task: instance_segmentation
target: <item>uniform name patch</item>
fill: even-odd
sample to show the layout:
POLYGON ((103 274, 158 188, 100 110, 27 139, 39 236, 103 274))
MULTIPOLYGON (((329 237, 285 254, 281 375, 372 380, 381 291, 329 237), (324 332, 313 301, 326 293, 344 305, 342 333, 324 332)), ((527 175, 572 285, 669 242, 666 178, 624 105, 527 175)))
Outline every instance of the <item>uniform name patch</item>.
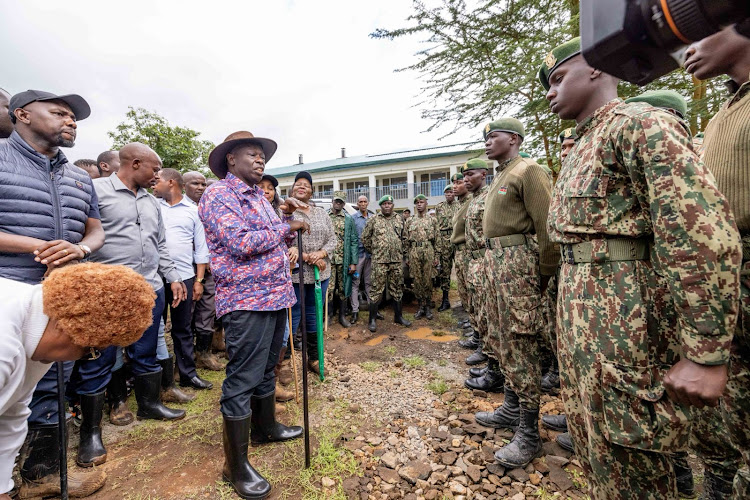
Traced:
POLYGON ((499 187, 498 194, 503 195, 507 194, 507 187, 505 186, 499 187))

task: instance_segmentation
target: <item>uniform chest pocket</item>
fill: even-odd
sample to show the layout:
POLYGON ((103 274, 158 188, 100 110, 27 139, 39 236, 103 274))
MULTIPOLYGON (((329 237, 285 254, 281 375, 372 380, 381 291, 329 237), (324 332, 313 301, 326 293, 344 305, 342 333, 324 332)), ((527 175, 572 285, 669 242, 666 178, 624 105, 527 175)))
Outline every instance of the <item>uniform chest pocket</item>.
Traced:
POLYGON ((608 223, 608 207, 607 190, 610 179, 608 175, 587 175, 572 177, 564 189, 565 203, 566 207, 565 214, 571 225, 588 227, 598 230, 603 230, 608 223))

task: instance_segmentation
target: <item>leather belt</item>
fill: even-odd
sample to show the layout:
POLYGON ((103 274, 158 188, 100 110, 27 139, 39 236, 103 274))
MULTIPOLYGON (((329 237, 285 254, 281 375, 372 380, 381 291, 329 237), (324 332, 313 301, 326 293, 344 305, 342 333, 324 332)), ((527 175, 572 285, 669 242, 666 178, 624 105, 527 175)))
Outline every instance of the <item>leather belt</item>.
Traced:
POLYGON ((513 234, 509 235, 486 239, 486 247, 490 249, 496 249, 515 246, 526 245, 526 238, 525 234, 513 234))
POLYGON ((594 245, 592 241, 588 241, 575 244, 565 244, 561 245, 561 249, 562 261, 569 264, 593 263, 623 261, 646 260, 650 260, 650 248, 651 244, 650 240, 640 239, 603 239, 606 243, 606 254, 601 256, 599 252, 595 253, 594 249, 594 245))

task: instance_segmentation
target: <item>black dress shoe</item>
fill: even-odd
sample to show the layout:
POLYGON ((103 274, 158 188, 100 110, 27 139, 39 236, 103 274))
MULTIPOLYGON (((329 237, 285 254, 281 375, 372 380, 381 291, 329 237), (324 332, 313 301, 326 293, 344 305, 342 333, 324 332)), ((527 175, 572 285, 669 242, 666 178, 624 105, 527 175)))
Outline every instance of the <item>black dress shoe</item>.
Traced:
POLYGON ((571 452, 575 453, 575 452, 570 434, 566 432, 557 436, 555 440, 558 445, 564 449, 571 452))
POLYGON ((482 366, 484 367, 472 367, 469 371, 470 376, 473 378, 481 377, 487 370, 487 366, 482 366))
POLYGON ((180 385, 183 387, 191 387, 197 389, 209 389, 213 388, 213 384, 200 378, 198 375, 191 378, 184 377, 180 376, 180 385))
POLYGON ((466 364, 470 366, 476 365, 484 362, 488 360, 488 356, 482 352, 481 346, 472 353, 465 361, 466 364))
POLYGON ((560 432, 567 432, 568 428, 566 415, 542 415, 542 425, 550 429, 560 432))

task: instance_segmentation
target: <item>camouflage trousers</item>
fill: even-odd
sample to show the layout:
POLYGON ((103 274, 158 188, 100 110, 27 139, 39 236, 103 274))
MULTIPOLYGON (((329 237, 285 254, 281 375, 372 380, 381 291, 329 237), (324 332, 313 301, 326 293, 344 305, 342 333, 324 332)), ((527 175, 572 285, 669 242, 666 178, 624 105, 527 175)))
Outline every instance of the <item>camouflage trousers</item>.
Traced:
POLYGON ((466 257, 470 257, 470 252, 464 248, 463 250, 456 249, 455 258, 457 281, 459 296, 462 302, 462 306, 464 310, 468 315, 471 326, 476 330, 476 324, 473 318, 471 301, 471 297, 468 290, 467 276, 469 260, 471 260, 466 257))
POLYGON ((739 327, 733 343, 733 350, 729 366, 729 378, 722 402, 722 414, 733 443, 740 451, 744 463, 735 478, 734 485, 733 498, 738 499, 750 498, 750 344, 750 262, 745 262, 742 267, 741 278, 741 293, 739 327))
POLYGON ((488 339, 488 328, 487 305, 488 287, 484 259, 485 249, 474 251, 467 251, 466 278, 467 294, 471 303, 471 311, 469 314, 472 326, 479 333, 484 352, 492 349, 487 345, 488 339))
POLYGON ((331 275, 329 281, 328 291, 327 292, 329 301, 333 300, 335 294, 340 298, 342 302, 345 302, 347 297, 345 296, 344 287, 344 272, 342 264, 331 264, 331 275))
POLYGON ((441 290, 445 292, 450 291, 450 281, 453 265, 455 253, 455 246, 450 243, 450 234, 448 233, 448 238, 445 237, 443 232, 441 231, 438 238, 436 250, 439 256, 440 264, 440 271, 438 275, 441 290))
POLYGON ((732 443, 727 426, 723 419, 721 407, 705 407, 701 409, 694 407, 691 409, 692 415, 692 423, 690 447, 704 463, 706 473, 708 473, 731 482, 735 476, 741 463, 741 455, 732 443))
POLYGON ((547 287, 543 296, 543 338, 547 348, 551 350, 556 359, 558 355, 557 342, 557 326, 558 328, 557 317, 558 285, 559 279, 559 268, 558 272, 549 279, 547 287))
POLYGON ((527 235, 527 244, 496 248, 486 250, 484 265, 488 281, 487 296, 489 315, 489 336, 492 340, 490 346, 499 360, 501 369, 506 377, 506 385, 518 394, 520 403, 526 408, 533 409, 539 408, 541 393, 541 380, 540 343, 543 339, 544 316, 543 303, 540 287, 539 258, 538 244, 535 237, 527 235))
POLYGON ((403 297, 403 262, 381 263, 373 261, 371 273, 371 295, 370 300, 374 302, 380 302, 387 287, 389 294, 394 301, 401 301, 403 297))
POLYGON ((431 244, 427 243, 423 243, 424 246, 416 247, 409 250, 409 265, 411 274, 413 278, 413 291, 416 298, 420 304, 430 301, 432 296, 432 280, 435 269, 435 252, 431 244))
POLYGON ((563 263, 560 270, 558 317, 558 355, 560 363, 562 394, 574 448, 586 472, 590 496, 595 499, 678 499, 675 475, 670 454, 687 448, 690 435, 689 409, 672 402, 665 393, 662 376, 679 358, 681 347, 674 308, 665 278, 658 276, 647 260, 582 264, 563 263))

